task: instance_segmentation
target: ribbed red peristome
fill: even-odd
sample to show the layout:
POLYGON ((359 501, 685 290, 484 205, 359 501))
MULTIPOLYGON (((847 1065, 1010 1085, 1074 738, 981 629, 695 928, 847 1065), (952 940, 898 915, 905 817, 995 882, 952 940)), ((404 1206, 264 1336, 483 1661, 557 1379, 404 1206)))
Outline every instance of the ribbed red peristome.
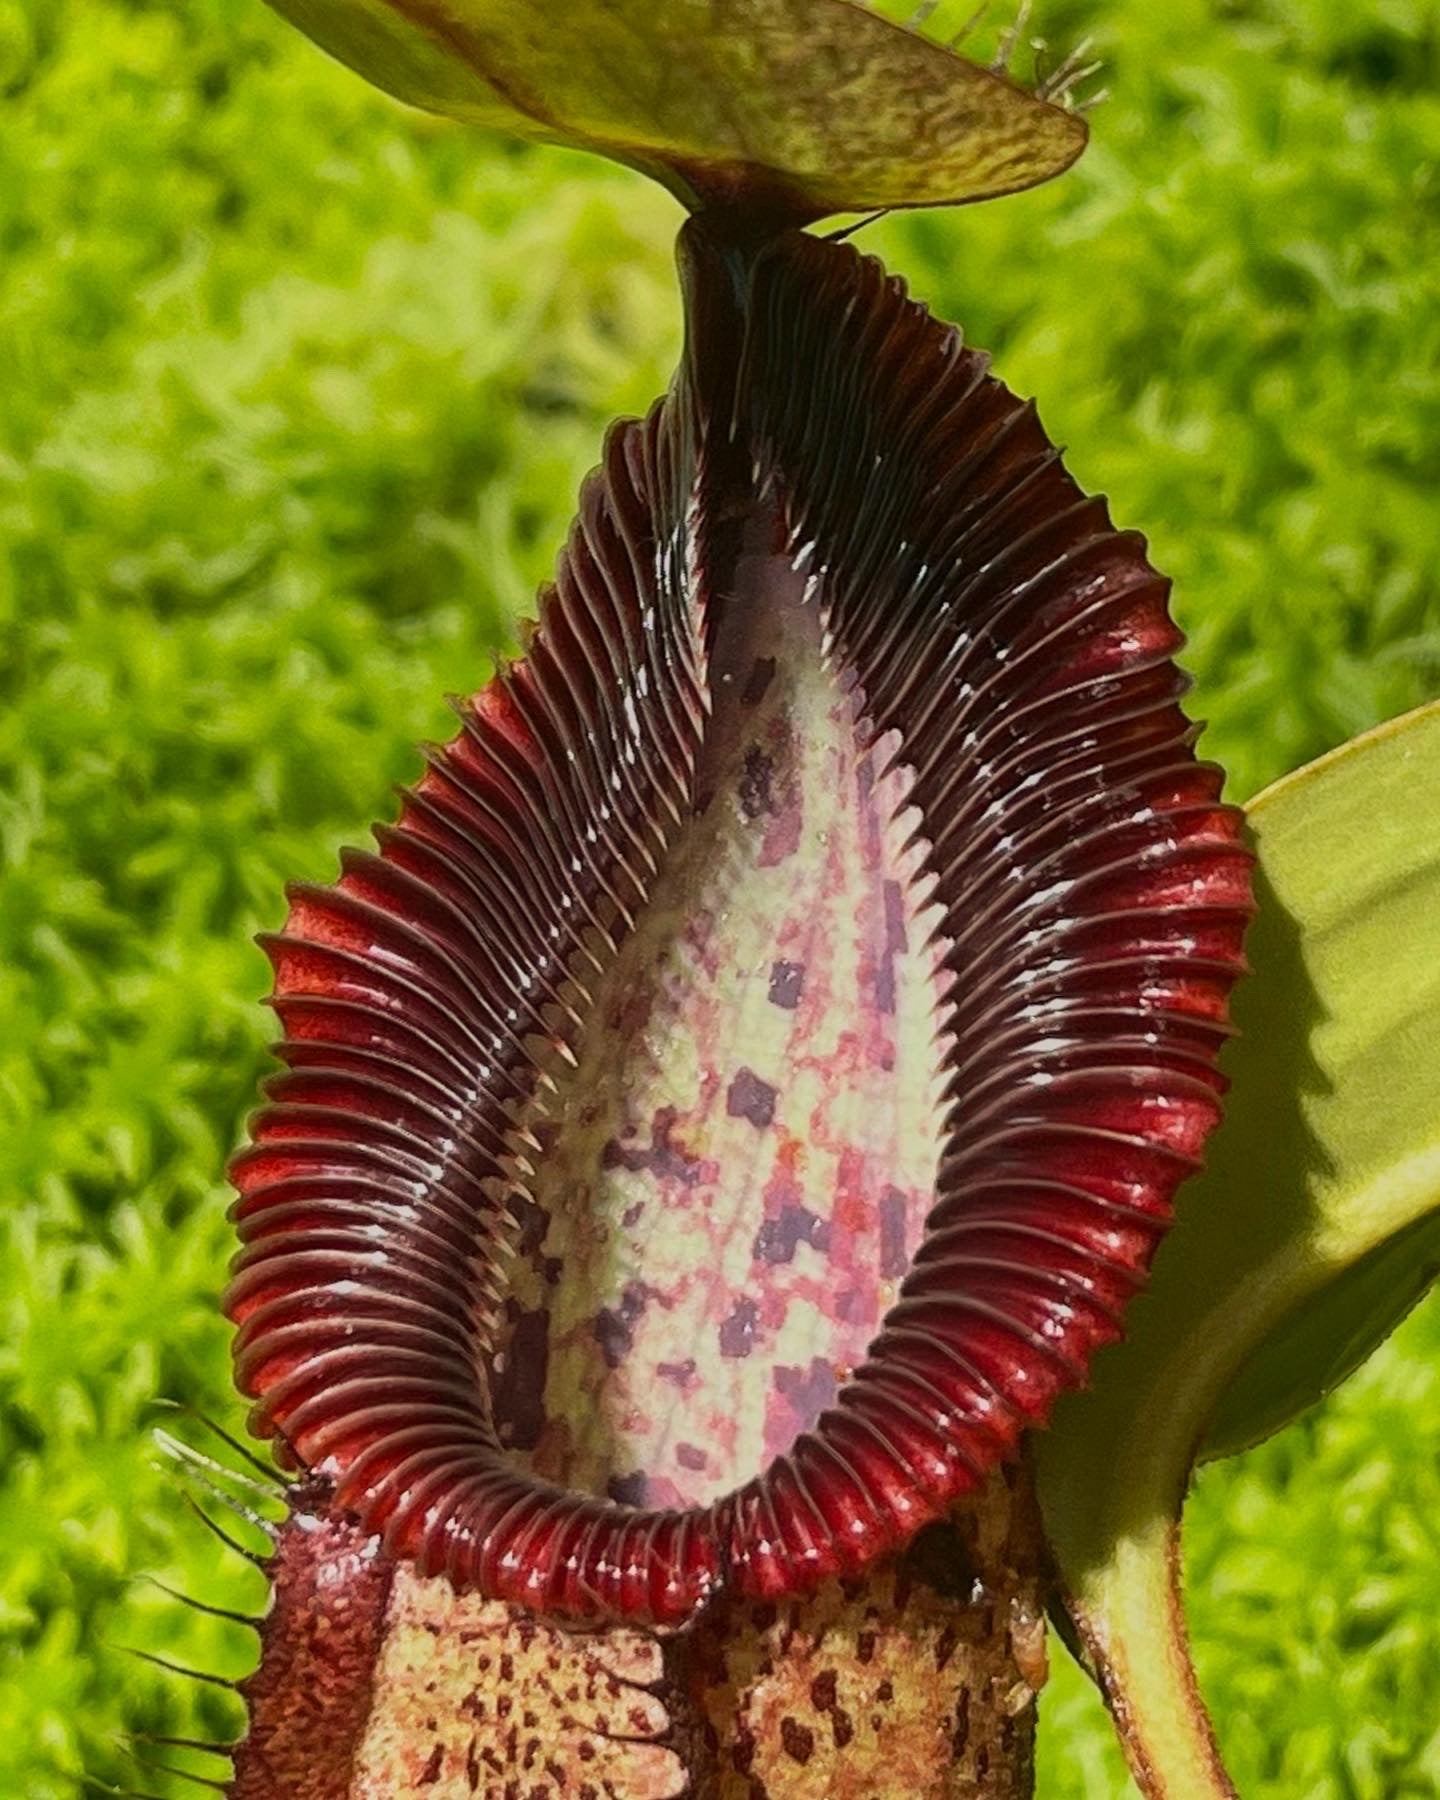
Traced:
POLYGON ((746 256, 732 342, 703 341, 650 419, 612 432, 526 657, 460 708, 461 733, 438 750, 375 854, 348 852, 337 885, 294 889, 286 929, 270 941, 286 1065, 233 1168, 242 1248, 229 1294, 240 1386, 257 1401, 256 1428, 337 1483, 337 1501, 421 1570, 549 1614, 679 1624, 722 1587, 776 1597, 863 1565, 908 1537, 993 1468, 1112 1338, 1221 1108, 1216 1060, 1250 906, 1250 861, 1215 768, 1195 760, 1164 579, 1065 472, 1034 415, 870 259, 794 233, 746 256), (811 570, 837 662, 854 674, 874 733, 896 732, 921 818, 952 979, 943 1159, 926 1236, 866 1361, 789 1453, 715 1505, 672 1513, 635 1509, 537 1482, 501 1449, 478 1371, 505 1294, 509 1191, 536 1152, 515 1128, 548 1059, 582 1030, 591 984, 637 917, 688 809, 708 712, 707 655, 726 572, 706 566, 716 473, 738 450, 811 570))

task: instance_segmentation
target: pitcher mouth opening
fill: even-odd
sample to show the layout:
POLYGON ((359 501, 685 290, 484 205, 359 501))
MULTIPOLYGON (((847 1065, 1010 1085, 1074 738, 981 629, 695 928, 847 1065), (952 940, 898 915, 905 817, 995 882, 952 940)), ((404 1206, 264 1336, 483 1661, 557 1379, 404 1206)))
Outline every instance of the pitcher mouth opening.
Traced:
POLYGON ((720 1589, 772 1597, 862 1569, 985 1477, 1112 1337, 1219 1109, 1218 1050, 1249 903, 1247 854, 1182 711, 1164 581, 1066 476, 1037 422, 958 341, 853 251, 792 234, 724 270, 733 289, 694 312, 686 373, 648 420, 613 432, 526 656, 472 700, 374 854, 348 854, 334 888, 298 888, 272 952, 287 1065, 234 1168, 242 1247, 228 1303, 256 1426, 335 1483, 338 1502, 422 1571, 547 1614, 681 1624, 720 1589))

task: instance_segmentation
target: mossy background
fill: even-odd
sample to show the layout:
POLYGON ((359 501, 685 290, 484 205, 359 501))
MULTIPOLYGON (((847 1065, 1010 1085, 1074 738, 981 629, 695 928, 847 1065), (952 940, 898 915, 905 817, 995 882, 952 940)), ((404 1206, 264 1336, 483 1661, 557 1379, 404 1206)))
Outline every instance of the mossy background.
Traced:
MULTIPOLYGON (((0 0, 0 1794, 34 1800, 75 1793, 77 1768, 163 1793, 166 1776, 126 1774, 117 1733, 233 1731, 230 1697, 123 1657, 129 1643, 213 1672, 247 1667, 248 1635, 132 1585, 146 1569, 205 1599, 254 1605, 259 1583, 181 1508, 177 1475, 152 1469, 151 1398, 168 1394, 238 1425, 215 1298, 230 1247, 221 1170, 265 1069, 267 968, 250 935, 280 922, 285 879, 325 876, 416 765, 414 742, 447 731, 443 694, 478 685, 547 571, 607 419, 641 409, 666 380, 677 346, 670 202, 637 178, 566 155, 479 140, 396 108, 329 63, 253 0, 0 0)), ((1061 46, 1094 29, 1112 93, 1082 167, 1052 189, 978 210, 884 221, 864 237, 1041 404, 1082 482, 1105 490, 1174 576, 1210 752, 1229 763, 1236 795, 1440 689, 1440 4, 1426 0, 1050 0, 1043 26, 1061 46)), ((1203 1477, 1190 1510, 1186 1563, 1199 1663, 1246 1800, 1387 1800, 1440 1793, 1440 1306, 1430 1302, 1343 1393, 1267 1447, 1203 1477)), ((1066 1664, 1046 1700, 1041 1800, 1127 1793, 1100 1708, 1066 1664)))

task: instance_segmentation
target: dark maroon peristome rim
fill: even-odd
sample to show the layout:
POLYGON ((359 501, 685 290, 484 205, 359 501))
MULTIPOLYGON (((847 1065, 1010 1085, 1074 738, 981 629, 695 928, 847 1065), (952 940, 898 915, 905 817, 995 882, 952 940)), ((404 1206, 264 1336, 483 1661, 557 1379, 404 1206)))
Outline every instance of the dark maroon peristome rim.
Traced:
POLYGON ((1034 415, 870 259, 794 232, 745 254, 718 254, 700 222, 687 227, 692 337, 686 368, 650 418, 612 431, 526 657, 460 708, 461 733, 438 749, 375 853, 347 852, 337 885, 294 889, 286 928, 270 941, 286 1065, 233 1168, 241 1248, 228 1298, 240 1384, 283 1453, 335 1479, 338 1501, 419 1570, 550 1615, 680 1624, 720 1588, 774 1598, 864 1567, 985 1477, 1112 1338, 1220 1110, 1219 1050, 1250 904, 1250 861, 1215 768, 1195 760, 1163 577, 1066 474, 1034 415), (897 731, 920 813, 953 973, 944 1149, 928 1232, 866 1362, 789 1454, 716 1504, 686 1512, 641 1511, 540 1483, 512 1465, 495 1437, 478 1368, 504 1295, 508 1184, 526 1169, 515 1127, 547 1052, 581 1031, 588 987, 640 909, 687 807, 706 715, 707 650, 724 584, 711 585, 718 489, 737 466, 774 494, 816 578, 838 664, 854 673, 876 732, 897 731))

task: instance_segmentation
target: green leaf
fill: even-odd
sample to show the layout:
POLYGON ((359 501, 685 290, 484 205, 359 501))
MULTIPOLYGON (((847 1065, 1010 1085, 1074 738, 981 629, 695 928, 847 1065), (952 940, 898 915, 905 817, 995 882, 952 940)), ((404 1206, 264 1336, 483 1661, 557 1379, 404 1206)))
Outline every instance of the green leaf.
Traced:
POLYGON ((1230 1793, 1191 1670, 1178 1591, 1178 1518, 1194 1462, 1260 1440, 1321 1396, 1388 1333, 1429 1284, 1440 1260, 1440 704, 1388 724, 1277 784, 1253 802, 1249 815, 1259 862, 1259 916, 1246 945, 1255 971, 1236 999, 1241 1036, 1225 1058, 1233 1092, 1205 1174, 1188 1188, 1127 1342, 1097 1362, 1095 1387, 1059 1409, 1054 1432, 1036 1446, 1041 1500, 1072 1622, 1115 1716, 1135 1777, 1147 1795, 1183 1800, 1230 1793))
POLYGON ((848 0, 591 0, 591 4, 537 5, 534 0, 271 0, 272 4, 331 54, 392 94, 420 108, 541 139, 592 149, 652 173, 691 207, 741 201, 760 211, 803 221, 838 211, 970 201, 1028 188, 1063 172, 1083 150, 1087 131, 1079 116, 848 0))

